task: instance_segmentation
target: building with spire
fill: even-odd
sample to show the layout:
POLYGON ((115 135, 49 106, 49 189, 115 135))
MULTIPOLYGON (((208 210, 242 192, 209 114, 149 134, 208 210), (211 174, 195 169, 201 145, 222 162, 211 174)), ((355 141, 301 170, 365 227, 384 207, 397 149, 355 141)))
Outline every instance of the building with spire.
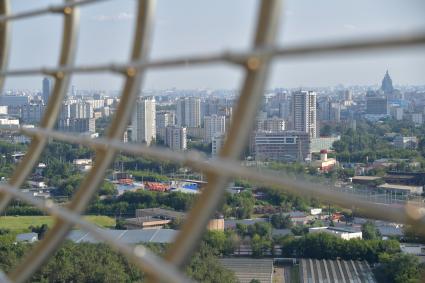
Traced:
POLYGON ((387 70, 385 75, 382 81, 381 89, 386 95, 391 94, 394 92, 393 83, 392 85, 392 80, 387 70))

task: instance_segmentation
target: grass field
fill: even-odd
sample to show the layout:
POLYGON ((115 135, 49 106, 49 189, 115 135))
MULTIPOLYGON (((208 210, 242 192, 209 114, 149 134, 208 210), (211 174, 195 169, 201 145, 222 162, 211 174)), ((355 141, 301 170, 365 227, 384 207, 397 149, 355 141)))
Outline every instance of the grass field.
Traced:
MULTIPOLYGON (((10 229, 13 232, 27 232, 29 231, 28 227, 32 225, 37 226, 44 224, 47 224, 50 228, 53 224, 54 218, 50 216, 2 216, 0 219, 0 228, 10 229)), ((89 216, 84 216, 84 219, 90 222, 102 227, 106 227, 110 228, 115 226, 115 219, 105 216, 97 216, 91 215, 89 216)))

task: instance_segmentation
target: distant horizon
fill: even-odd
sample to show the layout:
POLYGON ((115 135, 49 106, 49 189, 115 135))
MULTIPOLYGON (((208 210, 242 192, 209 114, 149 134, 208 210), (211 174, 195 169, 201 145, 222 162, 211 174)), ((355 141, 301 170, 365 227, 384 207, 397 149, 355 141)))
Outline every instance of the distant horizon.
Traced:
MULTIPOLYGON (((285 3, 277 44, 283 47, 301 44, 320 43, 406 34, 410 32, 425 30, 425 18, 421 11, 425 11, 425 1, 413 0, 406 2, 398 0, 349 0, 345 1, 333 0, 314 1, 308 0, 289 0, 285 3)), ((158 1, 153 36, 151 59, 218 53, 227 50, 248 50, 251 44, 257 12, 258 2, 253 0, 211 1, 182 0, 178 1, 158 1)), ((306 56, 295 59, 277 59, 273 61, 267 88, 283 87, 288 88, 314 88, 335 86, 339 84, 365 86, 379 84, 388 68, 396 85, 425 85, 425 46, 366 52, 356 52, 339 55, 306 56)), ((135 2, 131 0, 101 2, 96 5, 88 5, 81 8, 80 32, 76 57, 76 65, 102 64, 112 62, 127 62, 131 47, 135 2)), ((9 69, 17 69, 55 66, 59 53, 61 26, 60 17, 54 15, 13 22, 9 69)), ((228 64, 215 64, 203 66, 184 66, 176 68, 148 70, 142 88, 146 90, 183 89, 238 89, 243 79, 243 72, 241 68, 228 64)), ((122 77, 110 74, 73 75, 71 83, 81 89, 92 90, 117 91, 121 87, 122 77)), ((7 77, 4 89, 40 89, 41 76, 29 77, 7 77)), ((32 1, 22 0, 13 0, 11 4, 12 14, 63 2, 59 0, 32 1)))

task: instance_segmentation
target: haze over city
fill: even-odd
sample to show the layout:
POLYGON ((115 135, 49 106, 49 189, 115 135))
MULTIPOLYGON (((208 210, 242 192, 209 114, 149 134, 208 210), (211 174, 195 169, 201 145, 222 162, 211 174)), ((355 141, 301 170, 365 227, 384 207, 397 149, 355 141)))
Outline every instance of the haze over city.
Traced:
POLYGON ((255 0, 38 0, 0 0, 0 282, 96 282, 317 283, 328 282, 389 283, 425 283, 425 16, 425 1, 421 0, 255 0), (133 36, 135 18, 139 25, 133 36), (60 66, 55 66, 61 51, 60 66))
MULTIPOLYGON (((329 42, 343 39, 386 36, 423 29, 425 25, 423 14, 425 2, 420 0, 409 1, 409 5, 400 0, 348 1, 327 0, 323 1, 289 0, 284 5, 285 11, 279 35, 279 45, 284 46, 299 43, 329 42)), ((153 39, 152 58, 159 58, 216 52, 231 49, 245 49, 249 47, 256 14, 255 10, 257 1, 237 0, 204 1, 186 0, 182 1, 158 1, 156 23, 153 39)), ((268 87, 301 87, 345 85, 376 85, 388 68, 398 85, 425 85, 425 65, 424 46, 400 50, 380 51, 346 54, 342 56, 323 56, 292 60, 277 60, 273 65, 268 87)), ((77 65, 127 61, 129 53, 134 16, 133 9, 135 2, 131 0, 101 2, 97 7, 89 6, 81 11, 80 35, 77 56, 77 65)), ((17 68, 41 66, 54 66, 58 57, 61 27, 59 16, 51 16, 13 23, 10 68, 17 68)), ((214 89, 239 89, 243 73, 237 68, 222 64, 210 66, 178 68, 149 71, 143 89, 165 89, 175 87, 185 89, 205 88, 214 89)), ((82 89, 120 90, 121 80, 111 75, 91 75, 87 76, 74 76, 72 84, 82 89)), ((40 78, 23 77, 6 79, 6 89, 40 89, 40 78)), ((12 2, 12 11, 23 11, 51 3, 61 3, 61 1, 35 1, 17 0, 12 2)))

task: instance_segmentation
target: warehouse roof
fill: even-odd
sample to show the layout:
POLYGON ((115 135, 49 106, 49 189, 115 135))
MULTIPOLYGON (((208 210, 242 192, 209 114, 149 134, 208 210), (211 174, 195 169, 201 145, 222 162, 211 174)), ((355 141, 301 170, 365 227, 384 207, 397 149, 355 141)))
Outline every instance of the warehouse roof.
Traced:
MULTIPOLYGON (((119 230, 103 229, 104 233, 108 234, 117 240, 119 240, 127 244, 150 243, 172 243, 178 231, 171 229, 150 229, 144 230, 140 229, 136 230, 119 230)), ((81 230, 74 230, 69 233, 68 239, 74 242, 79 243, 83 242, 96 243, 101 242, 98 240, 89 233, 81 230)))

